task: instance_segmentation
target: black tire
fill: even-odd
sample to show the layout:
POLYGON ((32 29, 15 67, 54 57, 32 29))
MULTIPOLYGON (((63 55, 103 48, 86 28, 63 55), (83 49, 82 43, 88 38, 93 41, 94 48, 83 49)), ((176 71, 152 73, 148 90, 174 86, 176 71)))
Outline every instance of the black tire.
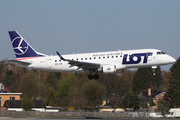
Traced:
POLYGON ((99 79, 99 75, 95 74, 94 77, 95 80, 99 79))
POLYGON ((94 77, 91 73, 89 76, 88 74, 88 79, 92 80, 94 77))

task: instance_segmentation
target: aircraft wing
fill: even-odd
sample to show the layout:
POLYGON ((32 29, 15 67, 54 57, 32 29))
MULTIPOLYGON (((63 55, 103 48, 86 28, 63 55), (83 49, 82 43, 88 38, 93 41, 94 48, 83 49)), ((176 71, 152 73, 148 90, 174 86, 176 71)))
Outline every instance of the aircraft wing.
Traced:
POLYGON ((27 66, 31 64, 30 62, 21 61, 9 59, 6 60, 9 61, 9 62, 19 66, 27 66))
POLYGON ((57 52, 56 52, 60 58, 62 60, 70 62, 68 64, 72 65, 69 67, 77 66, 79 70, 81 68, 84 70, 92 70, 97 69, 102 65, 99 64, 86 62, 78 61, 73 60, 65 59, 57 52))

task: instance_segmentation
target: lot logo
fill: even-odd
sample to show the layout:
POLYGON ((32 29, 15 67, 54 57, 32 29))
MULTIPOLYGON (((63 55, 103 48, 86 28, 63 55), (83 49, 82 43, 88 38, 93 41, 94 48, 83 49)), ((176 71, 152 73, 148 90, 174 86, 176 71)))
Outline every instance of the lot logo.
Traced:
POLYGON ((24 40, 23 38, 19 37, 15 38, 12 42, 12 44, 15 54, 20 55, 24 54, 24 52, 25 54, 28 49, 28 45, 24 40))
POLYGON ((141 62, 143 56, 144 58, 143 63, 147 63, 148 56, 152 56, 152 53, 137 53, 139 54, 135 54, 129 55, 129 61, 127 60, 128 56, 128 54, 124 54, 124 55, 123 59, 122 64, 137 64, 141 62))

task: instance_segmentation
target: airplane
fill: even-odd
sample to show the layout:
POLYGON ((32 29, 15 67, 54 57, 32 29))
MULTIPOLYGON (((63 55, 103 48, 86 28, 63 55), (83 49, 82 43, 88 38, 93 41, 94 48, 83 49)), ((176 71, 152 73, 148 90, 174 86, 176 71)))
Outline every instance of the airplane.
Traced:
POLYGON ((67 72, 71 73, 78 72, 83 72, 87 71, 91 73, 87 76, 90 80, 95 79, 95 80, 99 79, 99 75, 98 74, 99 72, 106 73, 121 73, 124 69, 129 68, 148 67, 152 67, 153 72, 155 72, 155 70, 158 66, 170 64, 177 62, 174 58, 162 51, 157 49, 145 49, 129 50, 125 50, 121 51, 121 50, 116 51, 100 52, 91 53, 73 54, 61 55, 60 53, 56 51, 57 55, 51 56, 38 52, 34 49, 33 48, 17 31, 9 31, 9 34, 14 51, 17 60, 9 59, 7 60, 9 61, 17 66, 38 69, 47 71, 62 72, 67 72))

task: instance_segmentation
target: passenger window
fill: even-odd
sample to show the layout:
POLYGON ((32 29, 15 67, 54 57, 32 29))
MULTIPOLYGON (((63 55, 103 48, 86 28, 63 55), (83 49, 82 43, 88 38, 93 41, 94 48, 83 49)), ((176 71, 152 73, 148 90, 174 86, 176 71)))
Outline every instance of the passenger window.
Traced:
POLYGON ((79 58, 75 59, 78 60, 78 59, 79 58))
POLYGON ((58 61, 61 62, 61 60, 58 61))
POLYGON ((83 58, 80 59, 83 60, 83 58))
POLYGON ((113 59, 113 56, 112 57, 113 59))
POLYGON ((105 58, 104 56, 103 58, 105 58))
POLYGON ((106 57, 109 58, 109 56, 106 57))
POLYGON ((84 59, 87 60, 87 58, 84 59))
POLYGON ((118 56, 115 57, 118 58, 118 56))
POLYGON ((98 58, 101 59, 101 57, 98 58))
POLYGON ((57 62, 57 60, 54 61, 57 62))
POLYGON ((96 59, 96 57, 93 58, 96 59))
POLYGON ((90 58, 89 58, 90 60, 92 59, 90 58))

